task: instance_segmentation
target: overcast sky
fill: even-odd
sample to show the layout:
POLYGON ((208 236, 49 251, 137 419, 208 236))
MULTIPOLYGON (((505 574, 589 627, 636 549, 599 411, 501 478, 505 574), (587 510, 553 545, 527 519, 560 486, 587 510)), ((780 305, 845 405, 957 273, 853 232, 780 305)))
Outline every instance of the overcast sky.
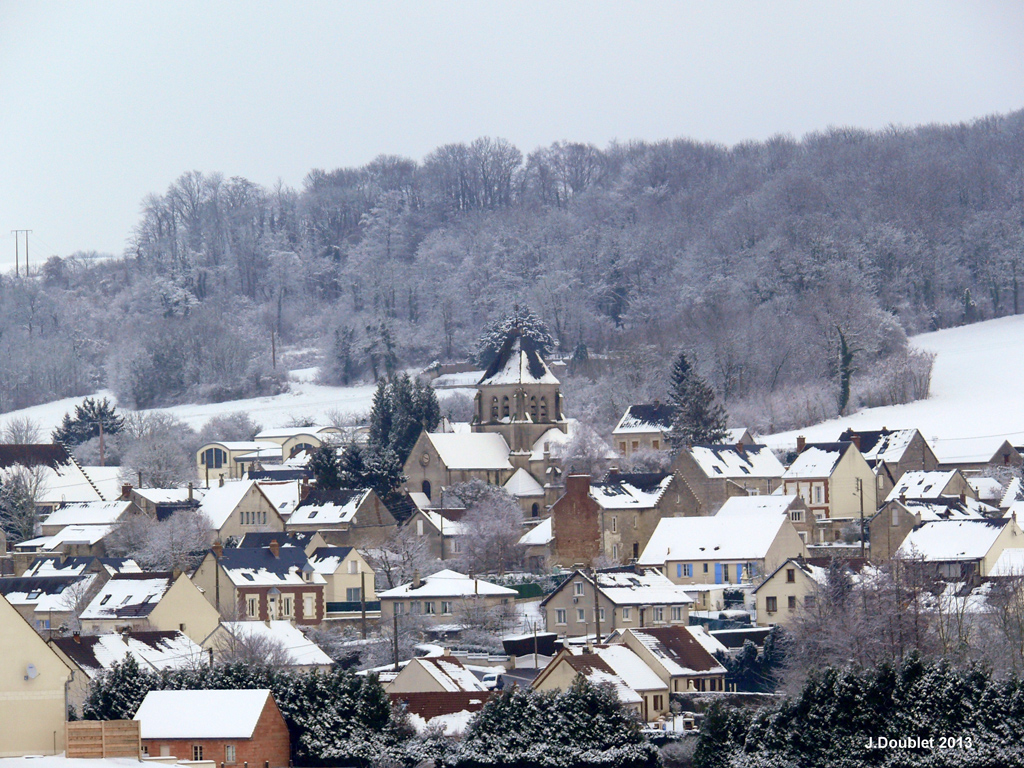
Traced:
POLYGON ((121 253, 146 193, 162 191, 183 172, 194 169, 298 186, 309 169, 360 165, 385 152, 420 158, 439 145, 488 135, 508 138, 525 153, 560 139, 606 144, 613 140, 689 137, 729 144, 785 132, 797 136, 836 124, 866 127, 961 121, 1024 107, 1024 2, 1001 2, 659 2, 358 2, 37 2, 0 0, 0 269, 13 266, 15 228, 30 228, 32 260, 84 250, 121 253))

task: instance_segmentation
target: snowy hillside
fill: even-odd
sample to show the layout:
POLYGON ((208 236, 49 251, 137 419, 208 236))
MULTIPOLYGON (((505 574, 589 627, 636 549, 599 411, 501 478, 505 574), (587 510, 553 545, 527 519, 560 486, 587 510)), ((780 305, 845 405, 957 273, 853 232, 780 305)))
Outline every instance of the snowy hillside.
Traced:
MULTIPOLYGON (((213 416, 247 411, 255 421, 266 428, 287 427, 294 419, 307 419, 316 423, 327 423, 331 412, 346 414, 364 414, 370 411, 375 386, 335 387, 316 384, 316 368, 308 368, 289 372, 290 390, 280 395, 208 404, 187 404, 153 410, 171 414, 198 430, 213 416)), ((82 401, 80 397, 68 398, 0 415, 0 425, 12 417, 27 416, 39 424, 47 437, 60 422, 64 415, 82 401)), ((117 401, 109 390, 103 390, 92 395, 117 401)))
POLYGON ((865 429, 918 427, 933 445, 940 460, 964 460, 986 453, 990 456, 1004 439, 1016 445, 1024 441, 1024 389, 1021 384, 1024 373, 1024 316, 1013 316, 916 336, 910 342, 916 346, 936 353, 930 399, 909 404, 863 410, 853 415, 797 430, 765 437, 764 441, 773 447, 793 447, 799 434, 805 435, 809 441, 833 441, 847 427, 865 429))

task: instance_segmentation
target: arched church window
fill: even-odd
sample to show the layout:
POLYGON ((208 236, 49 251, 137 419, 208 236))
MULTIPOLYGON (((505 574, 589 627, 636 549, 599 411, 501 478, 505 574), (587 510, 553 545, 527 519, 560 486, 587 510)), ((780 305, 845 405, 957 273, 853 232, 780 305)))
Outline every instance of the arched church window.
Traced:
POLYGON ((539 503, 533 503, 531 509, 531 516, 534 518, 538 517, 539 513, 539 503))
POLYGON ((507 395, 502 398, 502 417, 506 418, 510 416, 510 408, 509 399, 507 395))
POLYGON ((538 421, 538 405, 536 396, 530 396, 530 414, 533 421, 536 422, 538 421))
POLYGON ((431 494, 431 483, 427 480, 422 481, 422 493, 427 496, 428 499, 432 499, 431 494))
POLYGON ((498 399, 495 395, 492 399, 491 414, 491 420, 493 421, 499 419, 499 410, 498 399))
POLYGON ((540 415, 539 420, 542 422, 548 422, 548 408, 547 399, 545 395, 540 398, 540 415))

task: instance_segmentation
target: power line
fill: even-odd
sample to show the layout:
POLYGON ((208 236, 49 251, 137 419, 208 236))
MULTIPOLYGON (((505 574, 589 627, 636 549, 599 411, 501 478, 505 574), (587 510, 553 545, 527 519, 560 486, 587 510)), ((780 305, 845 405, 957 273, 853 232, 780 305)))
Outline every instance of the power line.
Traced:
POLYGON ((16 276, 19 276, 19 260, 20 256, 19 251, 19 240, 18 235, 24 232, 26 245, 25 252, 25 276, 29 277, 29 250, 28 235, 33 231, 28 229, 15 229, 10 232, 15 235, 16 255, 16 276))

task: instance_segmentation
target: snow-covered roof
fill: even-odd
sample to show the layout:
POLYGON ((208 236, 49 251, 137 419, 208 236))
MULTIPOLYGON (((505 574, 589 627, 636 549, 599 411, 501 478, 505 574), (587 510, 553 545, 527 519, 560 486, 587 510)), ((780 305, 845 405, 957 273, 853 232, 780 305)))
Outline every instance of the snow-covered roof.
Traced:
POLYGON ((419 734, 423 734, 430 730, 441 728, 445 736, 461 736, 468 726, 471 720, 490 698, 490 692, 412 692, 388 693, 393 700, 402 702, 406 708, 406 717, 419 734))
POLYGON ((445 537, 465 535, 467 531, 466 527, 461 521, 451 519, 443 510, 425 509, 421 509, 420 512, 433 527, 439 532, 443 532, 445 537))
POLYGON ((421 586, 415 588, 412 581, 386 591, 377 593, 378 598, 391 599, 391 598, 426 597, 470 597, 476 595, 487 596, 514 597, 518 594, 515 590, 497 585, 480 579, 475 579, 450 569, 444 569, 421 580, 421 586))
POLYGON ((55 638, 51 641, 81 668, 90 679, 131 655, 143 669, 157 670, 191 668, 203 663, 206 655, 204 649, 179 631, 136 631, 129 634, 112 633, 101 635, 83 635, 76 637, 55 638))
POLYGON ((551 518, 547 518, 528 531, 520 538, 519 543, 523 547, 536 546, 547 546, 553 539, 551 518))
POLYGON ((34 611, 39 614, 61 613, 74 610, 82 596, 86 595, 96 580, 96 574, 87 574, 82 576, 13 577, 0 578, 0 592, 13 606, 32 606, 34 611))
POLYGON ((543 486, 539 483, 524 468, 518 468, 504 485, 503 488, 510 494, 517 497, 525 497, 544 496, 545 492, 543 486))
POLYGON ((298 482, 289 480, 281 481, 260 480, 256 482, 264 494, 282 517, 288 519, 300 502, 300 487, 298 482))
POLYGON ((989 573, 989 576, 996 577, 1012 576, 1017 577, 1024 576, 1024 548, 1006 548, 1002 552, 989 573))
POLYGON ((878 430, 857 431, 849 429, 840 435, 839 441, 850 441, 855 436, 859 436, 859 449, 870 466, 874 467, 878 462, 897 463, 902 459, 905 452, 917 431, 916 429, 878 430))
POLYGON ((638 692, 667 689, 667 685, 638 655, 625 645, 618 644, 596 649, 596 654, 609 665, 612 669, 629 687, 638 692))
POLYGON ((1006 509, 1015 502, 1024 500, 1024 485, 1019 478, 1015 477, 1010 480, 999 504, 1000 508, 1006 509))
POLYGON ((309 557, 309 561, 313 568, 319 573, 326 575, 332 575, 336 573, 346 559, 353 551, 353 547, 321 547, 312 552, 309 557))
POLYGON ((140 722, 140 736, 144 739, 247 739, 253 736, 259 719, 271 695, 271 691, 264 689, 246 690, 161 690, 148 692, 133 719, 140 722))
POLYGON ((498 433, 472 433, 468 434, 428 433, 427 437, 444 464, 450 470, 467 469, 504 470, 513 469, 508 459, 510 450, 503 436, 498 433))
POLYGON ((705 475, 712 478, 777 478, 783 476, 785 469, 770 449, 763 445, 747 445, 741 452, 736 444, 723 445, 693 446, 687 450, 701 468, 705 475))
POLYGON ((568 654, 554 660, 551 665, 565 663, 572 667, 575 672, 581 675, 594 685, 607 684, 611 685, 621 703, 628 704, 642 704, 643 700, 642 696, 631 688, 622 678, 618 676, 605 660, 595 653, 583 653, 581 654, 568 654))
POLYGON ((737 514, 756 513, 769 514, 773 513, 780 514, 788 513, 790 506, 799 498, 795 495, 758 495, 754 496, 738 496, 728 498, 715 515, 719 516, 737 514))
POLYGON ((172 585, 173 581, 171 573, 122 573, 113 575, 99 591, 79 617, 83 620, 91 620, 145 617, 157 606, 172 585))
POLYGON ((848 442, 838 442, 834 443, 824 443, 808 444, 804 450, 797 456, 782 476, 786 479, 825 478, 830 477, 845 453, 853 444, 848 442))
POLYGON ((709 653, 709 648, 719 644, 703 632, 699 638, 692 627, 675 626, 671 627, 636 629, 626 630, 653 655, 671 676, 677 676, 701 674, 724 674, 727 670, 709 653))
POLYGON ((223 628, 240 640, 261 638, 269 640, 280 646, 288 655, 290 664, 296 666, 325 666, 333 664, 333 660, 318 646, 306 637, 301 630, 289 621, 283 620, 267 621, 250 621, 222 622, 223 628))
MULTIPOLYGON (((600 592, 615 605, 687 605, 694 602, 682 585, 675 584, 664 575, 653 569, 638 569, 628 566, 599 570, 597 574, 597 585, 600 592)), ((553 596, 573 582, 578 581, 593 582, 590 576, 580 571, 574 571, 559 587, 556 591, 540 602, 544 606, 553 596)))
POLYGON ((909 499, 916 499, 937 498, 943 495, 946 488, 953 480, 958 470, 942 471, 938 470, 926 471, 911 470, 904 473, 887 496, 885 501, 891 501, 903 496, 909 499))
POLYGON ((669 404, 657 402, 648 404, 636 404, 628 407, 613 431, 613 435, 637 433, 664 432, 671 431, 675 408, 669 404))
MULTIPOLYGON (((89 480, 99 493, 101 499, 108 500, 116 500, 122 493, 122 466, 102 466, 88 465, 81 467, 82 472, 89 480)), ((67 501, 89 499, 78 499, 66 498, 67 501)))
POLYGON ((166 489, 150 488, 134 488, 133 493, 155 505, 182 503, 188 502, 190 493, 194 501, 201 501, 207 491, 202 488, 170 488, 166 489))
POLYGON ((638 560, 641 565, 662 565, 669 561, 693 561, 706 560, 729 561, 752 561, 764 559, 787 519, 785 515, 754 511, 706 517, 662 518, 638 560))
POLYGON ((441 686, 444 691, 481 691, 485 689, 479 679, 457 659, 451 656, 435 656, 415 659, 411 662, 419 664, 425 672, 441 686))
POLYGON ((962 503, 958 497, 942 497, 936 499, 906 500, 903 504, 910 511, 920 515, 921 522, 955 519, 978 519, 995 516, 999 512, 996 508, 974 499, 968 497, 962 503))
POLYGON ((49 556, 36 558, 24 572, 23 577, 74 576, 82 575, 97 562, 109 575, 120 572, 142 572, 136 561, 126 558, 101 558, 90 556, 60 558, 49 556))
POLYGON ((559 380, 553 375, 531 340, 518 334, 510 334, 505 341, 492 362, 478 382, 478 386, 487 385, 532 384, 559 384, 559 380))
POLYGON ((695 625, 690 625, 685 628, 693 637, 707 652, 713 656, 718 653, 724 653, 729 650, 720 640, 709 633, 704 625, 699 624, 695 625))
POLYGON ((271 586, 313 584, 324 584, 326 579, 311 566, 302 548, 295 546, 280 546, 276 556, 270 548, 259 548, 253 547, 224 549, 219 558, 219 563, 235 586, 271 586), (304 577, 304 573, 309 575, 308 580, 304 577))
POLYGON ((112 525, 68 525, 52 536, 35 539, 30 542, 23 542, 18 546, 34 543, 34 548, 38 551, 54 551, 66 544, 77 544, 94 545, 107 536, 116 527, 112 525))
POLYGON ((210 520, 214 529, 218 530, 223 527, 231 515, 238 507, 242 500, 253 487, 257 485, 257 481, 251 480, 226 481, 223 486, 215 486, 207 489, 203 498, 200 503, 199 508, 210 520))
POLYGON ((969 561, 980 560, 988 554, 1004 526, 1010 521, 1006 519, 989 520, 985 519, 961 519, 959 520, 944 520, 924 523, 912 530, 903 541, 897 552, 900 556, 919 558, 928 561, 969 561))
POLYGON ((321 490, 313 489, 295 508, 289 520, 289 525, 306 524, 313 524, 324 527, 351 523, 358 510, 372 491, 368 489, 351 489, 321 490))
POLYGON ((131 506, 131 502, 126 500, 116 500, 118 501, 69 502, 58 508, 42 522, 43 527, 77 525, 107 525, 115 523, 131 506))
POLYGON ((657 506, 675 476, 671 473, 631 473, 610 475, 600 482, 592 483, 590 487, 590 496, 605 510, 651 509, 657 506))
POLYGON ((1002 484, 994 478, 988 477, 970 477, 967 482, 975 492, 980 500, 990 503, 999 504, 1004 494, 1004 490, 1002 484))

